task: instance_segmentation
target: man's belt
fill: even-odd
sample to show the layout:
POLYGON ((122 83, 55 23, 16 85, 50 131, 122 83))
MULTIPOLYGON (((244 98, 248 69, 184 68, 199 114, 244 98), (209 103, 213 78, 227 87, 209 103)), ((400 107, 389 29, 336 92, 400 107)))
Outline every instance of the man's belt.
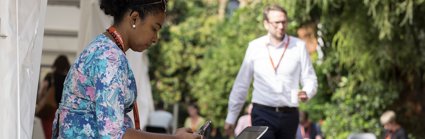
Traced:
POLYGON ((298 112, 298 108, 296 107, 286 107, 288 106, 280 107, 273 107, 260 104, 254 103, 253 102, 253 106, 256 107, 260 108, 265 109, 271 110, 277 112, 298 112))

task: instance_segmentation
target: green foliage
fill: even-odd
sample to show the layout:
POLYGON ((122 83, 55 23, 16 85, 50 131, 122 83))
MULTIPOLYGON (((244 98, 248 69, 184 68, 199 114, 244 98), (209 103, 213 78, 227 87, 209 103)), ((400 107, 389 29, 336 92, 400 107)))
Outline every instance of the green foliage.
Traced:
POLYGON ((253 32, 263 32, 257 27, 261 22, 261 20, 255 16, 251 16, 259 13, 258 11, 252 10, 242 9, 233 14, 233 16, 223 22, 216 25, 215 30, 211 35, 215 41, 211 43, 209 48, 205 55, 205 56, 201 65, 201 70, 192 83, 193 85, 192 95, 197 98, 201 108, 201 112, 205 114, 208 118, 213 120, 216 125, 221 126, 224 124, 224 118, 226 115, 228 99, 229 94, 233 85, 234 79, 235 78, 242 60, 249 41, 257 37, 261 33, 250 33, 253 32))
POLYGON ((174 10, 181 15, 170 14, 171 17, 180 16, 177 18, 171 18, 170 24, 178 24, 176 25, 168 26, 163 30, 162 35, 165 41, 161 41, 157 46, 151 49, 149 55, 151 60, 150 73, 152 80, 154 96, 159 94, 160 98, 169 103, 176 103, 182 101, 182 98, 188 99, 191 89, 189 82, 199 70, 199 65, 205 51, 205 47, 208 46, 211 41, 209 34, 213 31, 210 27, 211 25, 216 24, 217 20, 211 13, 201 11, 205 7, 202 2, 196 1, 189 2, 183 1, 173 1, 171 8, 176 8, 171 10, 171 14, 174 10))
POLYGON ((379 135, 382 130, 379 120, 380 114, 386 110, 391 109, 397 112, 401 124, 405 127, 412 138, 425 136, 421 130, 425 129, 424 110, 425 74, 425 18, 420 14, 425 12, 424 0, 365 0, 361 1, 349 0, 306 0, 302 1, 290 0, 268 0, 239 9, 230 16, 223 20, 219 20, 216 15, 217 5, 209 5, 200 0, 195 1, 171 1, 170 6, 170 26, 166 26, 161 35, 162 41, 149 52, 151 62, 150 71, 153 87, 153 92, 156 99, 160 98, 169 103, 187 102, 191 100, 196 100, 201 108, 201 113, 217 125, 222 127, 227 111, 228 97, 243 58, 248 42, 266 33, 263 28, 261 15, 263 6, 272 2, 279 3, 287 9, 290 22, 288 29, 289 34, 294 35, 298 26, 306 22, 313 22, 323 24, 323 33, 325 58, 322 64, 315 66, 319 82, 319 91, 313 100, 301 105, 301 109, 309 111, 313 120, 324 119, 323 130, 328 138, 346 138, 350 133, 367 131, 379 135))
MULTIPOLYGON (((424 74, 423 61, 420 57, 424 57, 424 51, 418 43, 413 43, 415 39, 423 41, 425 37, 415 36, 413 32, 423 32, 424 26, 416 26, 410 21, 419 20, 424 21, 423 17, 415 16, 411 12, 415 6, 423 6, 419 3, 413 4, 409 4, 413 1, 393 1, 365 0, 364 3, 357 3, 354 1, 345 1, 333 6, 336 8, 327 9, 331 12, 321 17, 321 23, 328 27, 327 42, 332 42, 329 48, 326 49, 327 55, 326 59, 323 65, 318 65, 322 71, 317 71, 319 76, 323 76, 332 77, 325 80, 321 80, 318 82, 333 84, 328 86, 320 86, 319 90, 327 90, 326 88, 333 87, 332 92, 331 101, 319 105, 324 105, 323 110, 326 120, 323 128, 329 137, 334 138, 346 138, 350 133, 368 131, 379 135, 381 130, 381 126, 378 121, 380 114, 387 109, 391 109, 396 110, 399 114, 400 120, 410 133, 418 135, 422 134, 419 129, 411 128, 420 124, 416 123, 425 121, 418 121, 408 120, 409 118, 420 117, 424 113, 419 111, 415 116, 407 115, 403 109, 413 109, 402 106, 412 102, 416 104, 417 100, 406 97, 413 95, 423 98, 423 95, 418 95, 416 91, 421 91, 421 84, 425 81, 419 78, 424 74), (420 84, 412 84, 406 81, 405 77, 399 75, 403 74, 411 77, 420 84), (420 30, 413 31, 408 28, 415 27, 420 30), (409 86, 416 89, 408 89, 409 86), (339 17, 337 20, 333 17, 339 17)), ((321 4, 328 3, 323 1, 316 6, 321 6, 328 7, 321 4)))

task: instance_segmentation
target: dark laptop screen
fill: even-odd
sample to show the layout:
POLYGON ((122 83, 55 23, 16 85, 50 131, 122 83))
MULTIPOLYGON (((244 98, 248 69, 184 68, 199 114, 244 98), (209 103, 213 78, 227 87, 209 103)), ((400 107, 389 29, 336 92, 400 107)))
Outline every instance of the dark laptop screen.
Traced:
POLYGON ((250 126, 252 127, 248 127, 243 130, 236 138, 237 139, 257 139, 259 138, 267 131, 268 127, 266 126, 250 126))

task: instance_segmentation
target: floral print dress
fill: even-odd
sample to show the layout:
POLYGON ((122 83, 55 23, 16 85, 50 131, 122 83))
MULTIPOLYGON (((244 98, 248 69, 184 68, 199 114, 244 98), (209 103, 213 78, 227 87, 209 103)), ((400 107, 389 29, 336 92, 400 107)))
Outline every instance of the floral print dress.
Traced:
POLYGON ((122 51, 113 41, 103 34, 100 34, 87 46, 73 64, 65 80, 62 98, 60 105, 56 113, 56 117, 53 126, 53 138, 65 138, 80 139, 93 138, 111 139, 122 138, 127 128, 133 127, 132 121, 126 113, 132 110, 133 104, 136 98, 136 85, 134 76, 127 59, 122 51))

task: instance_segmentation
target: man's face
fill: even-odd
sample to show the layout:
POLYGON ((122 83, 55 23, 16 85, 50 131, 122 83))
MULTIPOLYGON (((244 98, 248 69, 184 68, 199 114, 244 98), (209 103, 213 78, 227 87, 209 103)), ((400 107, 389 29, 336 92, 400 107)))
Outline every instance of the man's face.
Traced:
POLYGON ((264 25, 268 32, 273 38, 278 40, 282 40, 286 32, 287 23, 287 19, 285 13, 280 11, 272 10, 267 14, 268 20, 264 21, 264 25))
POLYGON ((387 123, 385 124, 384 125, 384 129, 387 130, 391 130, 392 132, 393 128, 393 124, 391 123, 387 123))

